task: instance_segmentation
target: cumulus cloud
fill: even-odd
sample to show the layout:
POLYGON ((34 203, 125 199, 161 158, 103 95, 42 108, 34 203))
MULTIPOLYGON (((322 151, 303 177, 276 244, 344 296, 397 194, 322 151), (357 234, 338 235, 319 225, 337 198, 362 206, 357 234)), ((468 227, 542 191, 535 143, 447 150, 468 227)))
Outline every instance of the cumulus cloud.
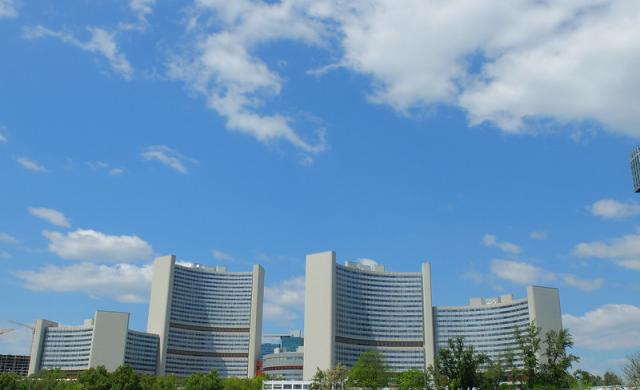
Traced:
POLYGON ((510 281, 516 284, 527 285, 531 285, 540 282, 555 280, 555 275, 541 268, 528 263, 517 261, 495 259, 491 261, 491 270, 493 274, 502 279, 510 281))
POLYGON ((43 173, 48 171, 45 167, 34 160, 24 156, 16 159, 19 165, 20 165, 25 169, 35 173, 43 173))
POLYGON ((57 226, 64 227, 71 227, 70 222, 68 218, 61 212, 54 209, 37 207, 29 207, 28 212, 32 215, 38 218, 45 220, 50 223, 57 226))
POLYGON ((8 140, 5 134, 6 128, 4 127, 0 127, 0 144, 3 144, 8 142, 8 140))
POLYGON ((304 303, 305 281, 304 276, 298 276, 283 281, 276 285, 266 287, 264 292, 265 296, 264 313, 263 313, 265 320, 280 325, 287 325, 301 316, 304 309, 304 303))
POLYGON ((17 8, 15 3, 14 0, 0 0, 0 19, 7 19, 16 18, 18 15, 17 8))
POLYGON ((15 244, 19 241, 16 238, 9 234, 8 233, 0 232, 0 242, 5 243, 11 244, 15 244))
POLYGON ((184 81, 192 90, 204 96, 209 107, 226 119, 226 128, 249 135, 265 143, 283 139, 308 156, 322 152, 326 147, 323 129, 315 129, 316 141, 311 142, 302 137, 292 126, 293 119, 280 113, 262 114, 260 108, 269 97, 277 96, 281 90, 283 82, 281 77, 263 61, 253 54, 257 46, 279 40, 294 40, 313 45, 320 44, 323 25, 310 16, 305 6, 307 1, 284 0, 276 3, 241 1, 200 0, 196 2, 196 6, 190 19, 189 29, 197 32, 194 46, 181 55, 175 57, 169 62, 170 75, 175 79, 184 81), (215 32, 209 32, 209 25, 198 20, 210 20, 211 15, 217 20, 215 32))
POLYGON ((133 235, 109 235, 89 229, 80 229, 65 234, 60 232, 46 231, 42 233, 49 241, 48 249, 62 258, 73 260, 96 261, 125 262, 148 259, 154 254, 151 245, 137 236, 133 235))
POLYGON ((58 39, 63 42, 71 45, 81 50, 102 56, 108 61, 113 72, 118 74, 125 79, 131 79, 134 70, 127 58, 119 49, 116 39, 116 34, 97 27, 86 27, 90 35, 88 41, 83 41, 77 38, 73 35, 64 31, 56 31, 39 25, 35 26, 24 27, 23 36, 30 40, 49 37, 58 39))
POLYGON ((114 176, 118 176, 126 172, 126 169, 121 167, 115 167, 108 163, 103 161, 94 161, 92 162, 87 162, 87 164, 92 170, 99 171, 106 171, 109 175, 114 176))
POLYGON ((633 202, 621 202, 614 199, 602 199, 593 203, 589 208, 589 210, 593 215, 607 219, 622 219, 640 214, 640 204, 633 202))
POLYGON ((212 256, 216 259, 222 261, 232 261, 235 259, 232 255, 217 249, 213 249, 212 252, 212 256))
POLYGON ((163 145, 147 146, 143 151, 142 154, 143 159, 149 161, 156 161, 180 173, 185 174, 189 173, 187 165, 197 163, 196 160, 183 155, 168 147, 163 145))
POLYGON ((148 301, 152 272, 150 265, 140 267, 129 264, 118 264, 111 266, 88 263, 81 263, 65 267, 51 266, 46 266, 36 270, 19 271, 14 274, 23 281, 24 287, 32 291, 45 292, 75 292, 82 293, 94 298, 106 298, 128 303, 139 303, 148 301))
POLYGON ((483 245, 489 247, 496 247, 505 252, 511 254, 517 254, 521 252, 521 248, 517 245, 513 243, 509 242, 502 242, 498 241, 496 236, 491 234, 484 234, 482 241, 483 245))
POLYGON ((211 107, 227 118, 229 128, 252 134, 262 140, 266 137, 285 139, 304 150, 310 147, 292 128, 289 120, 276 114, 264 116, 257 113, 257 106, 264 101, 264 95, 277 95, 282 87, 281 77, 254 54, 256 45, 279 40, 291 40, 326 49, 335 60, 312 73, 321 75, 334 69, 346 69, 371 79, 368 101, 387 105, 402 113, 448 105, 465 110, 472 125, 488 122, 509 133, 533 132, 550 124, 598 122, 609 131, 640 137, 640 114, 633 104, 640 99, 640 79, 636 77, 640 54, 636 25, 640 25, 640 3, 634 0, 599 0, 542 2, 527 0, 500 2, 489 0, 405 0, 400 8, 395 0, 316 1, 302 0, 284 0, 279 2, 199 0, 187 26, 192 32, 209 21, 203 10, 211 11, 218 18, 214 34, 195 34, 199 38, 194 50, 184 61, 174 61, 174 75, 205 95, 211 107), (244 80, 237 80, 236 73, 251 74, 244 80))
POLYGON ((595 350, 611 350, 625 348, 640 348, 640 307, 626 304, 606 304, 581 316, 567 314, 563 315, 563 326, 569 329, 574 337, 575 343, 577 347, 595 350))
POLYGON ((605 241, 582 242, 575 246, 573 254, 580 257, 600 258, 609 260, 625 268, 631 269, 640 270, 640 234, 629 234, 624 236, 605 241))
POLYGON ((596 290, 600 288, 604 285, 604 279, 600 278, 592 279, 583 279, 571 274, 565 274, 560 277, 567 285, 580 289, 584 291, 592 291, 596 290))

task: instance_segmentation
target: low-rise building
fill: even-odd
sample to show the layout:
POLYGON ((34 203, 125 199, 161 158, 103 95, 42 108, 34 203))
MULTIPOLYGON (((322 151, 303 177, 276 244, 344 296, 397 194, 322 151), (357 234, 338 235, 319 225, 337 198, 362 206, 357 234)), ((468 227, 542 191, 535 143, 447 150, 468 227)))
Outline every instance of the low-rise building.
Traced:
POLYGON ((85 320, 83 325, 73 326, 62 325, 55 322, 43 319, 36 321, 29 368, 29 375, 37 373, 43 369, 61 369, 71 376, 75 376, 81 371, 103 365, 107 370, 112 371, 124 363, 128 364, 139 373, 156 374, 158 351, 158 335, 135 331, 128 329, 129 313, 105 311, 96 311, 94 318, 85 320))
POLYGON ((273 353, 265 355, 262 364, 262 372, 271 378, 275 378, 283 380, 302 380, 303 374, 303 357, 304 359, 303 347, 299 347, 298 351, 292 352, 283 351, 278 348, 275 349, 273 353))
POLYGON ((23 376, 27 376, 29 367, 30 356, 26 355, 0 355, 0 373, 12 373, 23 376))

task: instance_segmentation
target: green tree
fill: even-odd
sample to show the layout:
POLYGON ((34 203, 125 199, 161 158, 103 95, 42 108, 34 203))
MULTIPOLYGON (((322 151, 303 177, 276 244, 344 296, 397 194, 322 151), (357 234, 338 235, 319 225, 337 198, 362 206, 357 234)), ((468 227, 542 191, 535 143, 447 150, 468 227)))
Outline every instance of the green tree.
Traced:
POLYGON ((539 372, 538 354, 540 350, 540 346, 541 342, 540 337, 540 330, 532 321, 525 329, 524 333, 520 331, 520 329, 516 327, 514 336, 518 344, 520 356, 522 356, 524 365, 523 374, 526 380, 526 386, 528 389, 532 389, 536 382, 539 372))
POLYGON ((397 386, 399 390, 422 390, 428 388, 428 372, 419 370, 413 369, 402 372, 397 375, 396 380, 397 386))
POLYGON ((623 385, 623 383, 620 377, 616 374, 610 371, 607 371, 603 376, 602 380, 602 384, 605 386, 619 386, 623 385))
POLYGON ((3 373, 1 374, 0 375, 0 389, 7 390, 18 390, 20 382, 19 378, 16 374, 10 373, 3 373))
POLYGON ((223 383, 218 374, 217 370, 212 370, 205 374, 201 373, 197 373, 190 375, 185 381, 184 390, 223 390, 223 383))
POLYGON ((436 360, 436 371, 440 379, 435 382, 445 381, 442 383, 452 389, 479 387, 481 383, 481 379, 480 370, 482 366, 490 363, 489 358, 484 354, 476 352, 472 346, 465 346, 462 336, 448 340, 448 347, 439 349, 436 360))
POLYGON ((592 374, 584 370, 579 369, 574 372, 573 376, 575 380, 577 387, 582 388, 589 388, 595 386, 599 386, 603 385, 603 381, 601 377, 592 374))
POLYGON ((99 366, 97 367, 86 370, 79 374, 78 378, 78 382, 87 390, 111 390, 111 383, 110 376, 108 372, 104 366, 99 366))
POLYGON ((349 386, 365 389, 377 389, 387 387, 389 380, 389 374, 380 353, 374 350, 370 350, 362 353, 352 368, 349 377, 348 382, 349 386))
POLYGON ((116 369, 110 376, 111 382, 111 390, 141 390, 141 387, 138 375, 135 372, 132 367, 127 364, 123 364, 116 369))
POLYGON ((491 362, 485 370, 480 373, 480 389, 498 389, 500 384, 503 380, 505 376, 504 370, 502 366, 499 362, 491 362))
POLYGON ((570 387, 571 377, 568 371, 572 366, 574 362, 578 362, 579 358, 568 351, 574 344, 572 336, 567 329, 562 329, 558 331, 552 330, 545 333, 545 360, 541 367, 541 371, 544 383, 559 388, 565 388, 570 387))
POLYGON ((627 357, 627 362, 624 367, 624 372, 628 385, 632 386, 635 388, 640 388, 640 352, 635 354, 627 357))
POLYGON ((312 382, 312 389, 317 390, 346 389, 349 377, 349 369, 341 363, 338 363, 335 368, 323 371, 318 368, 312 382))

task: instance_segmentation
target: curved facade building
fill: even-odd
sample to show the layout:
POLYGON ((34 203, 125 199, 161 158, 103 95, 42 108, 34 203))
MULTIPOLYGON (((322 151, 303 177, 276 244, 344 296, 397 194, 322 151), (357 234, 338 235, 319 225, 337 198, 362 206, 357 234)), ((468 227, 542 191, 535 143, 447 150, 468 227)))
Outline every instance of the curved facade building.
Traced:
POLYGON ((272 378, 277 378, 283 380, 302 380, 303 372, 303 352, 300 351, 292 352, 281 351, 277 348, 274 353, 268 354, 263 357, 263 363, 262 372, 272 378))
MULTIPOLYGON (((502 360, 507 352, 517 350, 518 344, 514 336, 517 327, 523 331, 531 321, 546 331, 562 329, 558 289, 536 286, 530 286, 527 290, 527 298, 514 300, 511 294, 493 298, 472 298, 468 306, 434 307, 434 320, 436 343, 437 348, 447 347, 449 338, 463 337, 466 345, 471 345, 478 351, 486 354, 494 361, 502 360)), ((522 367, 523 363, 520 357, 516 356, 515 366, 522 367)))
MULTIPOLYGON (((544 331, 562 329, 558 289, 534 286, 528 287, 526 298, 515 300, 509 295, 489 299, 472 298, 468 306, 450 306, 432 307, 430 264, 422 263, 421 272, 387 272, 381 264, 371 266, 347 262, 344 266, 337 264, 334 251, 307 255, 306 266, 305 314, 304 380, 312 379, 317 369, 333 368, 339 363, 351 367, 364 351, 378 350, 389 369, 396 372, 412 369, 424 369, 433 365, 438 348, 447 347, 449 339, 461 336, 467 344, 497 360, 518 345, 513 337, 516 327, 525 328, 531 321, 544 331)), ((516 360, 517 366, 523 362, 516 360)))
POLYGON ((434 352, 432 317, 430 267, 428 263, 423 264, 422 272, 408 273, 386 272, 381 265, 368 266, 357 263, 336 264, 335 252, 325 252, 307 256, 305 306, 305 318, 304 379, 312 378, 317 368, 326 369, 340 363, 351 367, 365 350, 375 350, 380 352, 385 362, 392 371, 401 371, 413 368, 424 369, 434 352))
POLYGON ((264 273, 260 266, 255 265, 252 272, 228 272, 222 267, 209 268, 195 264, 177 265, 174 256, 156 258, 153 267, 153 278, 147 331, 160 335, 160 356, 157 373, 184 376, 197 372, 207 372, 215 368, 222 377, 254 377, 261 338, 263 281, 264 273))
POLYGON ((97 311, 93 319, 84 320, 83 325, 75 326, 60 325, 56 322, 45 320, 38 320, 35 327, 29 369, 29 374, 37 373, 43 369, 61 369, 71 376, 77 375, 81 371, 103 365, 107 370, 112 371, 121 365, 127 363, 138 373, 155 374, 158 355, 158 335, 139 332, 128 329, 129 314, 121 312, 97 311))

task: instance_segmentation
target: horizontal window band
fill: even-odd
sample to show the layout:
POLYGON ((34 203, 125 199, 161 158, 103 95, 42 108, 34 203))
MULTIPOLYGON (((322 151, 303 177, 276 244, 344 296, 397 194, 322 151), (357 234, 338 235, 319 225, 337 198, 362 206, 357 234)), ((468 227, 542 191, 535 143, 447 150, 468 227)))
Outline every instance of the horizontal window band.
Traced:
POLYGON ((355 345, 373 346, 392 347, 423 347, 423 341, 406 341, 384 340, 374 340, 358 339, 350 338, 346 337, 336 336, 334 341, 341 343, 355 345))
POLYGON ((302 370, 303 368, 303 366, 301 365, 291 365, 289 366, 277 366, 263 367, 262 371, 268 371, 287 370, 297 369, 302 370))
POLYGON ((187 356, 213 357, 217 357, 244 358, 248 358, 248 353, 241 353, 229 352, 225 353, 221 352, 194 351, 189 351, 173 349, 168 349, 167 352, 169 354, 187 356))
POLYGON ((249 333, 249 328, 220 327, 216 327, 196 325, 191 325, 172 322, 170 324, 170 328, 176 328, 181 329, 202 331, 219 332, 230 332, 245 333, 249 333))

